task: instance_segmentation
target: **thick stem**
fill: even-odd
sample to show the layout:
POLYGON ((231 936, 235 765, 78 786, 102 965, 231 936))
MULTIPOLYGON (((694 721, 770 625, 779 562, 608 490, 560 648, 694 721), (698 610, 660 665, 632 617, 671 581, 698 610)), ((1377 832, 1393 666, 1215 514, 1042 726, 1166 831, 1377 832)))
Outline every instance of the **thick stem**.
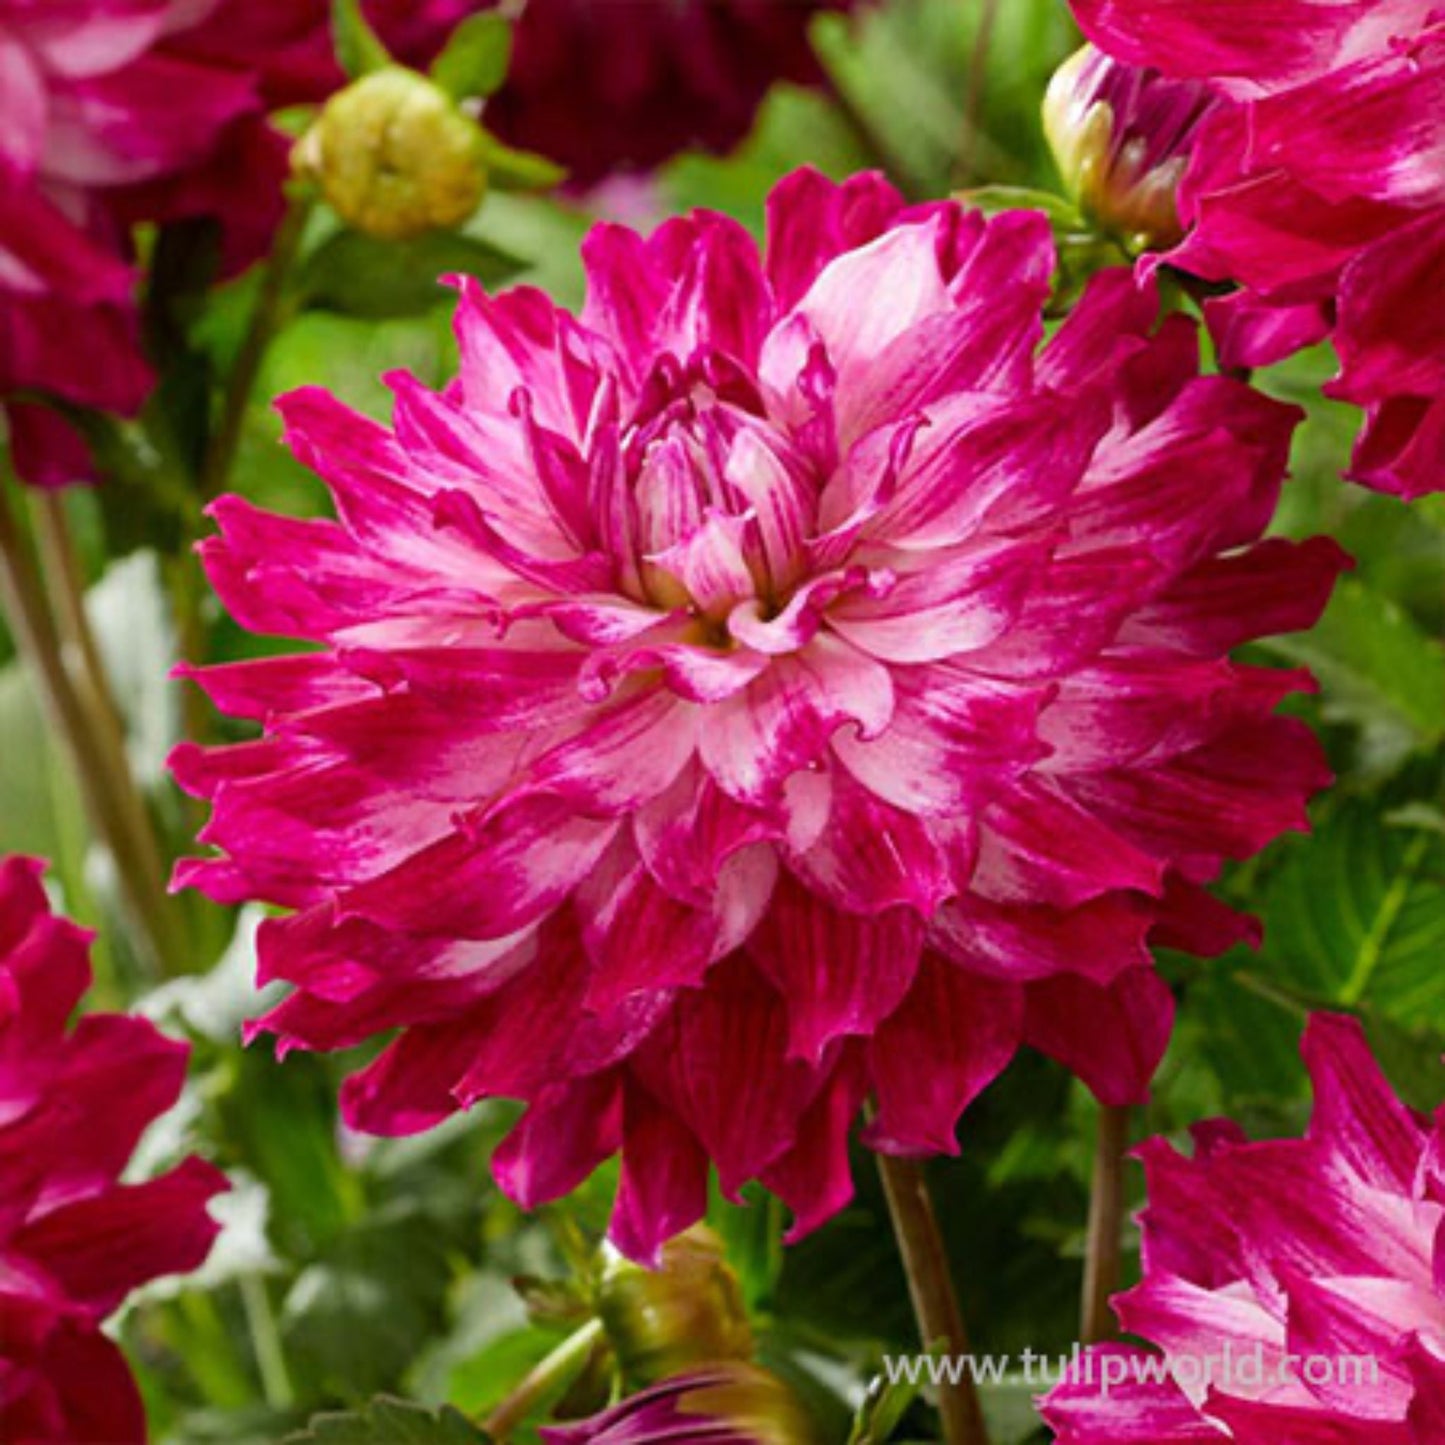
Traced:
POLYGON ((1131 1132, 1132 1112, 1126 1107, 1100 1106, 1093 1174, 1081 1316, 1081 1341, 1088 1345, 1112 1338, 1116 1333, 1116 1321, 1108 1302, 1120 1285, 1125 1202, 1124 1167, 1131 1132))
POLYGON ((295 196, 277 233, 245 335, 230 374, 219 420, 208 447, 201 471, 201 495, 208 501, 220 495, 227 487, 244 430, 246 416, 265 356, 283 321, 286 281, 297 258, 313 203, 309 197, 295 196))
POLYGON ((139 941, 160 971, 178 963, 174 917, 157 862, 152 864, 154 840, 149 831, 140 835, 134 809, 139 803, 127 765, 118 764, 97 704, 73 678, 65 663, 65 644, 48 607, 45 589, 28 543, 16 523, 7 494, 14 488, 0 481, 0 599, 17 646, 30 669, 54 726, 66 743, 77 772, 92 825, 114 860, 124 903, 139 941))
POLYGON ((554 1393, 563 1390, 578 1374, 604 1339, 604 1328, 600 1320, 593 1320, 573 1333, 529 1372, 517 1386, 488 1416, 483 1426, 486 1435, 500 1445, 505 1445, 517 1427, 526 1420, 541 1403, 554 1393))
MULTIPOLYGON (((922 1167, 918 1162, 879 1154, 877 1160, 924 1350, 940 1348, 953 1358, 969 1354, 969 1342, 951 1275, 948 1260, 922 1167)), ((958 1371, 958 1377, 942 1379, 937 1387, 946 1445, 987 1445, 988 1435, 974 1381, 967 1371, 958 1371)))

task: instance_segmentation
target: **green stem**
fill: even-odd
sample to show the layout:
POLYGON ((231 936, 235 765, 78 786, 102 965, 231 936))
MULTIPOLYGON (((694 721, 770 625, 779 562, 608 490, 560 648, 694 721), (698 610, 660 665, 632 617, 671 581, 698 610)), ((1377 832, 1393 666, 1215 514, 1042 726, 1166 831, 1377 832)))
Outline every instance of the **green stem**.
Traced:
POLYGON ((290 1409, 296 1402, 295 1391, 289 1375, 280 1336, 266 1283, 260 1275, 248 1274, 240 1279, 240 1291, 253 1351, 266 1404, 279 1411, 290 1409))
POLYGON ((1108 1301, 1120 1285, 1125 1202, 1124 1163, 1131 1135, 1132 1111, 1126 1107, 1100 1106, 1095 1151, 1081 1315, 1081 1341, 1089 1345, 1113 1338, 1116 1332, 1116 1322, 1108 1301))
POLYGON ((203 461, 200 482, 201 496, 208 501, 218 496, 227 488, 243 434, 247 412, 268 350, 284 321, 287 278, 298 256, 314 201, 308 196, 293 196, 261 278, 260 289, 246 332, 230 374, 220 416, 203 461))
POLYGON ((600 1320, 593 1320, 576 1331, 533 1368, 505 1399, 489 1415, 482 1426, 486 1434, 500 1445, 506 1445, 512 1434, 549 1396, 564 1389, 584 1366, 604 1339, 604 1329, 600 1320))
POLYGON ((114 860, 124 904, 139 942, 160 972, 179 961, 174 932, 175 920, 159 868, 148 862, 146 837, 138 834, 134 808, 139 801, 127 764, 118 763, 98 707, 85 689, 77 685, 65 663, 65 645, 47 604, 46 591, 28 541, 16 521, 9 498, 16 485, 0 477, 0 599, 17 646, 36 682, 46 707, 73 760, 93 827, 114 860))
MULTIPOLYGON (((970 1346, 940 1230, 922 1167, 917 1161, 878 1154, 877 1160, 924 1350, 942 1349, 949 1357, 960 1358, 969 1354, 970 1346)), ((988 1445, 988 1435, 976 1387, 967 1370, 959 1370, 956 1378, 941 1379, 937 1387, 946 1445, 988 1445)))

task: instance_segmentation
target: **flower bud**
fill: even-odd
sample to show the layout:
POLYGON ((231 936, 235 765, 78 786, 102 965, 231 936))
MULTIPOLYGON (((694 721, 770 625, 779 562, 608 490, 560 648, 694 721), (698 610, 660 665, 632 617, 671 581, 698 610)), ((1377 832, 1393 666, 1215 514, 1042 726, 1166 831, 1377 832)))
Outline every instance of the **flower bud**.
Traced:
POLYGON ((1183 237, 1177 195, 1199 127, 1218 102, 1203 83, 1168 78, 1153 70, 1123 64, 1087 44, 1060 67, 1051 81, 1044 104, 1045 132, 1066 185, 1085 217, 1120 240, 1132 252, 1169 249, 1183 237))
POLYGON ((780 1378, 758 1367, 732 1360, 665 1381, 623 1401, 601 1415, 560 1426, 544 1427, 540 1433, 545 1445, 621 1445, 648 1440, 656 1445, 705 1439, 719 1445, 816 1445, 820 1435, 797 1396, 780 1378))
POLYGON ((354 229, 383 240, 404 240, 429 231, 457 227, 473 213, 485 195, 488 180, 486 143, 480 127, 463 113, 452 98, 422 75, 399 67, 390 67, 364 76, 332 98, 297 150, 296 169, 317 179, 330 206, 354 229))
POLYGON ((648 1384, 708 1362, 752 1357, 753 1339, 738 1281, 726 1261, 721 1239, 711 1230, 700 1225, 669 1241, 662 1249, 660 1269, 650 1271, 630 1262, 608 1246, 596 1306, 625 1376, 638 1384, 648 1384))

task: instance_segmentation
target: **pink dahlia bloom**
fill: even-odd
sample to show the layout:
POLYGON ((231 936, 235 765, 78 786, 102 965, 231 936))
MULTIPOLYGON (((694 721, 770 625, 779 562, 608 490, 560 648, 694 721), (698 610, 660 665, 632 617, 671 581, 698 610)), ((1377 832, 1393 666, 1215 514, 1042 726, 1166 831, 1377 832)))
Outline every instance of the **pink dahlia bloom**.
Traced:
POLYGON ((637 1258, 702 1215, 710 1159, 730 1195, 759 1177, 813 1227, 849 1197, 846 1135, 865 1093, 878 1104, 866 1141, 900 1155, 953 1151, 959 1114, 1025 1042, 1056 1055, 1114 1103, 1140 1098, 1170 1029, 1171 996, 1150 967, 1149 939, 1208 951, 1248 930, 1204 891, 1220 866, 1305 823, 1304 800, 1327 776, 1311 733, 1273 710, 1308 677, 1229 662, 1237 643, 1312 623, 1343 560, 1331 542, 1264 541, 1297 413, 1226 378, 1198 376, 1195 331, 1124 270, 1101 275, 1058 335, 1041 346, 1055 254, 1042 215, 983 216, 946 203, 911 210, 877 177, 836 185, 804 170, 774 192, 767 258, 732 220, 708 212, 668 222, 650 239, 601 225, 585 244, 590 300, 576 319, 531 289, 494 297, 465 284, 457 317, 462 375, 439 394, 397 374, 395 427, 378 427, 313 389, 282 401, 291 446, 332 488, 340 520, 297 522, 224 498, 204 561, 230 612, 250 630, 310 639, 319 649, 200 673, 218 706, 265 724, 259 742, 174 755, 181 785, 215 805, 204 839, 222 851, 179 874, 219 900, 266 899, 297 911, 261 931, 262 974, 297 988, 262 1024, 288 1047, 339 1049, 397 1027, 401 1037, 345 1089, 346 1116, 360 1130, 408 1133, 495 1094, 532 1105, 495 1161, 503 1185, 527 1205, 562 1194, 620 1149, 624 1167, 613 1237, 637 1258))
POLYGON ((1368 485, 1408 497, 1445 488, 1445 8, 1436 0, 1289 0, 1245 17, 1237 5, 1186 0, 1072 0, 1083 27, 1099 46, 1124 60, 1207 82, 1228 101, 1201 131, 1180 197, 1185 219, 1194 229, 1171 260, 1209 281, 1240 281, 1245 290, 1212 309, 1229 360, 1244 365, 1265 364, 1332 332, 1343 367, 1329 391, 1368 413, 1351 474, 1368 485))
POLYGON ((217 1231, 205 1204, 227 1185, 219 1172, 195 1157, 146 1184, 118 1182, 142 1131, 174 1102, 181 1088, 187 1051, 139 1018, 91 1014, 70 1028, 67 1023, 90 980, 86 934, 49 911, 36 862, 13 858, 0 863, 0 1322, 0 1438, 22 1445, 141 1445, 146 1431, 140 1396, 120 1351, 100 1330, 131 1290, 158 1276, 193 1269, 205 1259, 217 1231))
POLYGON ((812 1445, 819 1437, 797 1399, 779 1379, 754 1366, 730 1361, 666 1380, 593 1417, 539 1430, 544 1445, 812 1445))
POLYGON ((1445 1282, 1440 1275, 1445 1236, 1445 1111, 1432 1123, 1401 1105, 1376 1067, 1358 1023, 1339 1016, 1316 1016, 1307 1031, 1303 1052, 1314 1084, 1315 1112, 1306 1138, 1252 1143, 1228 1120, 1196 1128, 1194 1158, 1185 1158, 1160 1139, 1141 1148, 1151 1199, 1145 1214, 1143 1283, 1114 1302, 1123 1328, 1157 1345, 1161 1355, 1118 1349, 1098 1353, 1046 1399, 1042 1408, 1061 1445, 1169 1445, 1173 1442, 1234 1440, 1249 1445, 1435 1445, 1445 1437, 1445 1282), (1112 1369, 1113 1389, 1101 1389, 1106 1369, 1112 1369))
MULTIPOLYGON (((261 135, 252 84, 240 71, 196 61, 184 53, 183 38, 198 16, 195 0, 67 0, 66 4, 0 0, 0 398, 39 391, 80 406, 130 414, 142 403, 152 379, 140 346, 127 228, 130 221, 214 214, 239 217, 233 259, 263 236, 279 202, 275 158, 261 135)), ((10 406, 8 416, 17 465, 27 479, 50 486, 74 480, 88 471, 88 458, 76 434, 53 412, 29 404, 10 406)))

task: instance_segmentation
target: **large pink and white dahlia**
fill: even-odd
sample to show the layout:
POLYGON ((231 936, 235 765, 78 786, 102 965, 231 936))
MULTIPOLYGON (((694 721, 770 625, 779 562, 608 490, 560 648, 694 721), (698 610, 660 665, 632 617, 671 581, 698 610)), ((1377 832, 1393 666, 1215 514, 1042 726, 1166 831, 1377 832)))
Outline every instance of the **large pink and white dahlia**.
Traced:
POLYGON ((909 209, 876 177, 836 186, 805 170, 774 192, 766 260, 740 226, 714 213, 670 221, 650 239, 604 225, 585 244, 591 295, 579 319, 530 289, 493 297, 465 284, 457 317, 462 375, 439 395, 398 374, 394 427, 378 427, 313 389, 282 401, 291 444, 332 488, 340 519, 295 522, 225 498, 204 559, 220 596, 246 628, 315 641, 320 650, 203 671, 198 679, 221 708, 265 724, 259 742, 174 756, 182 786, 215 804, 205 837, 222 855, 184 865, 179 878, 224 901, 261 898, 296 910, 262 928, 262 974, 297 988, 262 1024, 288 1047, 339 1049, 399 1027, 397 1041, 346 1088, 346 1116, 361 1130, 406 1133, 497 1094, 532 1106, 495 1161, 500 1180, 524 1204, 560 1195, 620 1149, 624 1167, 613 1235, 640 1258, 702 1214, 709 1160, 729 1193, 759 1177, 813 1227, 850 1195, 845 1139, 865 1094, 877 1100, 867 1142, 900 1155, 953 1151, 960 1112, 1026 1042, 1057 1056, 1114 1103, 1140 1098, 1170 1030, 1171 997, 1150 967, 1149 939, 1210 951, 1249 928, 1204 891, 1222 863, 1305 823, 1304 800, 1327 776, 1308 729, 1273 712, 1307 677, 1231 663, 1237 643, 1312 623, 1343 560, 1331 542, 1259 541, 1280 486, 1296 412, 1227 379, 1198 375, 1195 331, 1124 270, 1100 276, 1059 334, 1041 346, 1054 257, 1042 215, 984 217, 949 203, 909 209))
POLYGON ((187 55, 184 40, 207 4, 188 0, 0 0, 0 405, 4 404, 17 468, 28 480, 51 486, 85 476, 90 462, 78 436, 59 415, 25 398, 39 392, 75 405, 126 414, 139 408, 153 379, 141 350, 128 227, 134 220, 216 215, 231 219, 233 260, 263 240, 279 206, 280 151, 269 147, 260 126, 259 99, 243 71, 187 55))
POLYGON ((140 1396, 122 1355, 100 1327, 134 1288, 161 1275, 189 1270, 202 1263, 218 1230, 205 1204, 227 1186, 222 1174, 195 1157, 146 1184, 118 1182, 143 1131, 180 1094, 187 1051, 138 1018, 91 1014, 70 1028, 67 1022, 90 981, 86 934, 49 911, 37 862, 13 858, 0 862, 0 1323, 0 1437, 7 1441, 84 1445, 141 1445, 147 1436, 140 1396))
POLYGON ((1123 60, 1206 82, 1227 101, 1200 131, 1180 199, 1191 233, 1170 259, 1209 281, 1240 281, 1245 291, 1214 309, 1229 360, 1261 365, 1332 332, 1342 365, 1330 392, 1368 413, 1351 474, 1368 485, 1408 497, 1445 489, 1445 8, 1436 0, 1288 0, 1262 8, 1210 0, 1071 0, 1092 41, 1123 60))
POLYGON ((1445 1113, 1431 1123, 1400 1104, 1375 1064, 1358 1024, 1347 1018, 1317 1015, 1306 1034, 1304 1053, 1314 1084, 1316 1110, 1306 1138, 1252 1143, 1228 1120, 1198 1127, 1192 1160, 1158 1139, 1141 1148, 1151 1196, 1145 1214, 1143 1283, 1114 1302, 1123 1328, 1157 1345, 1161 1354, 1114 1348, 1098 1353, 1044 1401, 1043 1410, 1062 1445, 1150 1445, 1234 1440, 1249 1445, 1434 1445, 1445 1437, 1445 1113))

